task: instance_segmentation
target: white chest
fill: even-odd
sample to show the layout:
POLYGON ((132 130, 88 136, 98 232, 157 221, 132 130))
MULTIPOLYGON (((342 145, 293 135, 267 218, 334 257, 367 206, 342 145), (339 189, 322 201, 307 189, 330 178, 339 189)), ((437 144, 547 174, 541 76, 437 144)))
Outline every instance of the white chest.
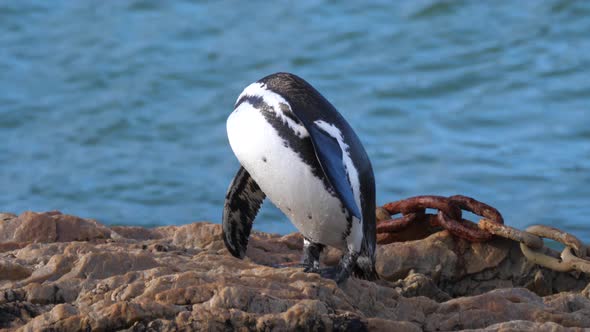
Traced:
MULTIPOLYGON (((270 200, 285 214, 304 236, 312 241, 340 248, 346 247, 346 240, 343 236, 348 224, 345 211, 340 201, 326 190, 323 181, 313 174, 311 169, 294 150, 288 147, 277 131, 265 118, 261 112, 248 103, 242 103, 229 117, 227 123, 228 138, 233 151, 242 165, 250 174, 270 200)), ((308 136, 304 128, 300 134, 302 136, 308 136)))

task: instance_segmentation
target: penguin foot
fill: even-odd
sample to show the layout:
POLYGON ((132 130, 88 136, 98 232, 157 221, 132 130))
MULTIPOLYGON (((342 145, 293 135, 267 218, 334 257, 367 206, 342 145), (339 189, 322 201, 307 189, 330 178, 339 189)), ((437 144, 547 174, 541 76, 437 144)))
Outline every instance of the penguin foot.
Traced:
POLYGON ((311 265, 303 263, 299 265, 304 268, 304 272, 309 273, 314 273, 319 274, 320 272, 319 266, 314 265, 316 264, 311 265))
POLYGON ((322 269, 320 273, 323 277, 335 280, 338 285, 342 284, 346 280, 350 277, 353 268, 357 260, 358 254, 357 252, 352 252, 349 250, 344 253, 338 265, 334 267, 322 269))
POLYGON ((303 263, 300 265, 304 268, 304 272, 313 273, 320 273, 320 263, 319 261, 320 255, 325 246, 321 244, 312 242, 304 237, 304 246, 303 263))

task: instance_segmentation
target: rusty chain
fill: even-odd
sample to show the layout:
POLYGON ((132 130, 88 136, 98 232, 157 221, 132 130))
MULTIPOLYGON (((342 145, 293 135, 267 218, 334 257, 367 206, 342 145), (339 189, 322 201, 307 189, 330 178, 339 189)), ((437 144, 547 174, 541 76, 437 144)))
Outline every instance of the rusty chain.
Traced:
POLYGON ((466 196, 456 195, 448 197, 430 195, 416 196, 386 204, 376 209, 377 221, 377 239, 379 244, 385 244, 401 241, 415 240, 426 236, 434 231, 445 229, 455 236, 471 242, 484 242, 490 240, 493 236, 497 236, 512 240, 519 243, 523 254, 530 262, 561 272, 578 271, 590 274, 590 248, 573 235, 553 227, 541 225, 534 225, 529 227, 524 231, 505 225, 503 218, 498 210, 486 204, 466 196), (559 242, 565 246, 562 252, 560 253, 544 245, 543 237, 559 242), (462 218, 462 210, 468 211, 483 218, 477 223, 462 218), (434 209, 439 211, 435 214, 426 213, 426 209, 434 209), (392 219, 391 217, 398 214, 402 216, 392 219))

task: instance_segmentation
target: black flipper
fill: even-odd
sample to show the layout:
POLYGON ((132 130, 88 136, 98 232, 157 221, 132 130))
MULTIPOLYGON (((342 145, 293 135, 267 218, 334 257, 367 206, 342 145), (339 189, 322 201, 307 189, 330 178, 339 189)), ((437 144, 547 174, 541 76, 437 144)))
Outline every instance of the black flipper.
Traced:
POLYGON ((343 159, 343 156, 346 152, 342 150, 337 140, 324 130, 315 124, 306 127, 310 135, 317 156, 324 173, 327 177, 337 193, 339 197, 351 214, 360 220, 362 220, 360 209, 355 202, 353 193, 343 159))
POLYGON ((246 251, 249 237, 252 227, 253 221, 257 214, 260 207, 266 196, 255 181, 251 177, 249 173, 241 166, 229 187, 226 195, 222 219, 223 237, 225 245, 232 255, 238 258, 244 258, 246 251))

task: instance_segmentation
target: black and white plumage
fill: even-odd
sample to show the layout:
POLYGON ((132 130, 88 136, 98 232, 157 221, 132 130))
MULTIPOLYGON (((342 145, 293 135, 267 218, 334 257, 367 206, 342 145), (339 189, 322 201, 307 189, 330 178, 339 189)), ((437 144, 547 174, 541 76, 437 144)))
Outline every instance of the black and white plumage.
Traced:
POLYGON ((360 141, 350 126, 331 104, 315 89, 300 77, 287 73, 275 73, 248 86, 239 96, 234 109, 227 121, 228 138, 233 151, 242 165, 229 187, 223 213, 223 230, 226 247, 235 257, 244 257, 253 220, 266 196, 286 215, 302 234, 304 238, 304 266, 306 271, 319 272, 319 256, 324 246, 329 245, 343 250, 344 254, 337 268, 322 270, 322 274, 332 277, 339 282, 346 280, 351 273, 366 279, 377 278, 374 268, 376 235, 375 227, 375 189, 373 171, 368 157, 360 141))

